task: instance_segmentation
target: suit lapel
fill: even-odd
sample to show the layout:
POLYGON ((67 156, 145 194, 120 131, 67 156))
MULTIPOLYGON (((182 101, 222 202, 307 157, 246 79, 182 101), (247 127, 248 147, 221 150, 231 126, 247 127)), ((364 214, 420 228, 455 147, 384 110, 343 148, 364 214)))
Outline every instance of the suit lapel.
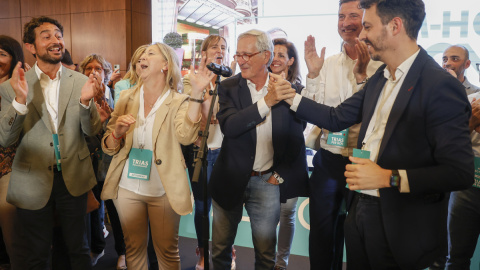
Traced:
MULTIPOLYGON (((62 73, 60 81, 59 95, 58 100, 58 124, 62 123, 65 113, 73 91, 73 88, 74 80, 73 80, 69 78, 73 76, 71 72, 67 69, 62 66, 62 73)), ((81 102, 79 100, 77 101, 72 101, 74 102, 79 102, 77 103, 81 102)), ((95 106, 94 104, 91 106, 95 106)))
POLYGON ((46 106, 46 103, 38 77, 34 66, 30 71, 26 73, 26 77, 29 88, 29 93, 28 95, 30 100, 29 102, 33 104, 33 106, 37 112, 47 128, 52 134, 53 131, 50 120, 50 116, 46 106))
POLYGON ((249 90, 246 79, 240 77, 239 88, 238 92, 240 103, 242 109, 246 108, 252 105, 252 97, 249 90))
MULTIPOLYGON (((170 91, 169 95, 167 96, 165 100, 158 109, 155 115, 152 138, 152 145, 156 146, 155 145, 157 141, 157 138, 159 135, 160 128, 161 126, 165 120, 170 108, 169 106, 173 99, 174 91, 170 91)), ((153 148, 156 149, 156 147, 153 148)))
MULTIPOLYGON (((288 118, 288 116, 283 116, 285 115, 281 113, 284 107, 282 103, 282 101, 271 108, 272 126, 272 144, 274 145, 274 149, 284 149, 282 143, 286 143, 283 136, 274 136, 274 134, 284 134, 283 130, 285 130, 283 126, 287 124, 286 122, 288 118)), ((277 153, 280 154, 282 153, 277 153)))
MULTIPOLYGON (((139 104, 140 96, 140 88, 136 87, 134 92, 130 95, 126 110, 125 109, 125 114, 131 114, 136 120, 138 117, 139 104)), ((131 149, 133 142, 133 138, 134 130, 136 125, 131 125, 128 131, 127 130, 125 144, 126 149, 131 149)))
POLYGON ((415 91, 415 86, 420 77, 422 70, 426 60, 426 53, 422 48, 419 54, 412 65, 409 71, 406 75, 405 79, 399 91, 391 110, 385 129, 384 135, 379 150, 378 158, 379 160, 398 122, 406 108, 411 97, 413 92, 415 91))
MULTIPOLYGON (((246 79, 245 79, 239 74, 240 78, 239 83, 238 93, 240 104, 240 108, 243 109, 248 107, 252 105, 252 98, 249 87, 248 87, 246 79)), ((256 128, 254 128, 250 130, 250 135, 256 146, 256 137, 257 139, 256 132, 256 128)))
POLYGON ((382 71, 379 75, 377 81, 371 81, 367 87, 369 88, 362 91, 369 91, 365 93, 363 109, 362 125, 360 130, 359 135, 357 146, 359 149, 362 147, 362 143, 365 136, 366 131, 370 122, 376 107, 380 94, 382 91, 386 82, 386 78, 384 76, 382 71))

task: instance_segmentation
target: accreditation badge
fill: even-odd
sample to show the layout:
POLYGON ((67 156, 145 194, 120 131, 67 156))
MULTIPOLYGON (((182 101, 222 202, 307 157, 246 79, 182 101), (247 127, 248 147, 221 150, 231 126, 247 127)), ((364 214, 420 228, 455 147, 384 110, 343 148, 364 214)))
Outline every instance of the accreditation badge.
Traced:
POLYGON ((349 130, 348 128, 344 130, 343 130, 340 132, 329 132, 327 140, 327 144, 330 145, 343 147, 347 147, 348 135, 349 130))
POLYGON ((132 148, 129 154, 129 159, 128 178, 148 181, 151 169, 151 165, 153 153, 151 150, 144 149, 132 148))
MULTIPOLYGON (((354 148, 353 150, 353 154, 352 156, 357 158, 370 159, 370 151, 358 149, 354 148)), ((348 188, 348 182, 346 185, 346 188, 348 188)), ((360 190, 355 190, 356 192, 360 192, 360 190)), ((351 163, 354 164, 356 163, 351 163)))
POLYGON ((59 171, 61 171, 61 161, 60 148, 59 143, 58 134, 52 134, 53 139, 54 149, 56 159, 57 169, 59 171))
POLYGON ((353 151, 353 157, 366 159, 370 159, 370 151, 358 149, 354 148, 353 151))
POLYGON ((480 188, 480 157, 474 157, 475 172, 474 175, 474 182, 473 187, 480 188))

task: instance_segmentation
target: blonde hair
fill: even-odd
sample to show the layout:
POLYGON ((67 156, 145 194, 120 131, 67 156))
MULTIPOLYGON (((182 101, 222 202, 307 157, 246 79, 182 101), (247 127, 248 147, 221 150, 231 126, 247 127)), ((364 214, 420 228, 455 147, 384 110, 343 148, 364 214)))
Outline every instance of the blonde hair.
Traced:
POLYGON ((138 82, 139 78, 136 72, 136 64, 139 60, 141 56, 149 45, 148 44, 144 45, 143 45, 138 48, 137 49, 132 56, 131 61, 129 65, 129 69, 128 71, 123 78, 125 80, 129 80, 131 86, 138 82))
MULTIPOLYGON (((177 56, 174 50, 169 46, 163 43, 156 42, 149 46, 157 46, 160 52, 167 62, 167 66, 168 70, 166 72, 166 87, 175 91, 178 92, 178 86, 181 80, 181 72, 179 66, 179 61, 177 56)), ((143 84, 141 78, 139 84, 143 84)))

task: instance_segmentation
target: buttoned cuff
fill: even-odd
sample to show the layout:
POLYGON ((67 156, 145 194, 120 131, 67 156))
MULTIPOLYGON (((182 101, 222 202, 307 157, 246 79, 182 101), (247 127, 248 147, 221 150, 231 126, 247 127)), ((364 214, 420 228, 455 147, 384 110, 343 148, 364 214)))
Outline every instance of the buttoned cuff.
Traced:
POLYGON ((318 76, 312 79, 307 76, 306 81, 306 85, 305 89, 309 92, 313 94, 314 94, 317 88, 318 83, 319 85, 320 75, 318 75, 318 76))
POLYGON ((271 109, 267 106, 264 98, 261 98, 257 103, 258 110, 261 117, 261 118, 265 118, 269 112, 270 110, 271 109))
POLYGON ((17 102, 15 98, 14 98, 12 102, 12 106, 13 106, 17 113, 17 114, 22 115, 26 115, 28 113, 28 109, 27 105, 21 104, 17 102))
POLYGON ((410 191, 408 179, 407 175, 406 170, 398 170, 400 178, 401 178, 400 185, 400 193, 410 193, 410 191))
POLYGON ((294 98, 291 106, 290 107, 291 110, 295 112, 297 111, 300 101, 301 103, 302 96, 297 93, 294 98))

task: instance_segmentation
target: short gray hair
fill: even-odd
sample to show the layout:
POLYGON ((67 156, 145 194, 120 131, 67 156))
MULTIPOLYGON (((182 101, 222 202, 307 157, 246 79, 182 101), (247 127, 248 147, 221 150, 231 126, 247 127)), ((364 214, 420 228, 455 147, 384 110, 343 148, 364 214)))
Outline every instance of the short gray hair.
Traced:
POLYGON ((270 58, 267 64, 268 68, 271 64, 273 60, 273 54, 274 48, 273 43, 269 34, 263 31, 255 29, 253 29, 239 35, 237 42, 244 37, 253 36, 256 38, 256 48, 260 51, 269 51, 270 53, 270 58))

